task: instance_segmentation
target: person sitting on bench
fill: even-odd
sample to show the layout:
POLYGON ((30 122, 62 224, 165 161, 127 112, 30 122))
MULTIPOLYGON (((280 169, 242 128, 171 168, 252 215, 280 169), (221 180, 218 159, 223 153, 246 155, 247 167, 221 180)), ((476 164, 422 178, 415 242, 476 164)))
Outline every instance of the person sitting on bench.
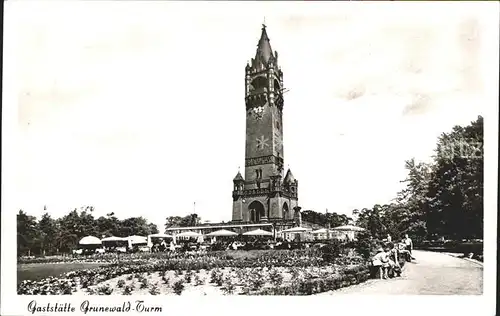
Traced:
POLYGON ((390 267, 392 264, 392 271, 390 271, 392 275, 396 276, 400 276, 401 274, 401 267, 399 261, 399 252, 398 247, 394 244, 390 243, 389 246, 388 256, 389 258, 389 263, 390 267))
POLYGON ((381 273, 381 278, 387 279, 388 277, 388 271, 390 267, 388 255, 387 254, 381 246, 377 251, 377 253, 373 258, 372 263, 374 267, 378 267, 380 269, 381 273))
POLYGON ((411 262, 412 258, 412 257, 410 253, 406 248, 406 245, 402 242, 397 244, 398 250, 401 256, 403 256, 407 262, 411 262))

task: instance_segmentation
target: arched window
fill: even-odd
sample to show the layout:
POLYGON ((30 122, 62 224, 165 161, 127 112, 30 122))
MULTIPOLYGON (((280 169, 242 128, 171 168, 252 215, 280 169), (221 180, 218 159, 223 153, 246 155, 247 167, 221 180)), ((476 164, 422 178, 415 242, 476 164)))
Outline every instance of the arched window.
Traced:
POLYGON ((268 86, 268 82, 266 78, 262 76, 260 76, 252 80, 252 81, 250 85, 250 91, 262 89, 266 88, 268 86))
POLYGON ((248 207, 250 212, 250 218, 252 222, 260 222, 261 217, 265 217, 265 208, 263 204, 261 202, 257 201, 253 201, 248 207))
POLYGON ((289 213, 289 209, 287 204, 286 201, 283 205, 282 210, 282 214, 284 220, 285 218, 285 220, 290 218, 289 213))

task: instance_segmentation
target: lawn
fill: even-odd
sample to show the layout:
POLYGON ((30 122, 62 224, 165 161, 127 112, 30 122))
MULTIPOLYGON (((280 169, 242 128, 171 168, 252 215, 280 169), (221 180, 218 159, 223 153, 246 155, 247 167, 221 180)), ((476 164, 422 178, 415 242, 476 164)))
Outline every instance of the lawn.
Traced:
POLYGON ((17 282, 18 284, 25 280, 40 280, 48 277, 57 276, 72 271, 98 267, 104 265, 103 263, 63 263, 53 264, 36 263, 32 264, 17 264, 17 282))

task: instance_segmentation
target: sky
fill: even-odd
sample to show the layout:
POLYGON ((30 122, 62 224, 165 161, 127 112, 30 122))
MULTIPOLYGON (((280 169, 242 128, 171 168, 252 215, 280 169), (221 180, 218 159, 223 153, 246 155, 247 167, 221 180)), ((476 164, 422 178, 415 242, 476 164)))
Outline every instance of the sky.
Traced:
POLYGON ((299 204, 304 209, 350 214, 352 210, 390 202, 402 188, 400 181, 406 178, 405 159, 429 161, 439 135, 457 125, 465 125, 484 114, 490 104, 487 81, 493 64, 498 62, 487 43, 498 42, 491 30, 498 27, 498 16, 487 6, 442 5, 438 7, 416 3, 390 7, 382 4, 340 3, 293 4, 237 3, 104 2, 39 2, 8 5, 15 36, 15 71, 17 80, 16 161, 13 168, 17 208, 37 217, 44 213, 44 204, 52 217, 59 217, 83 205, 94 205, 96 217, 112 212, 119 218, 142 216, 162 227, 167 216, 195 213, 212 222, 231 220, 233 178, 244 165, 245 133, 244 71, 247 61, 254 57, 264 18, 273 50, 278 51, 286 88, 283 123, 285 162, 299 182, 299 204))

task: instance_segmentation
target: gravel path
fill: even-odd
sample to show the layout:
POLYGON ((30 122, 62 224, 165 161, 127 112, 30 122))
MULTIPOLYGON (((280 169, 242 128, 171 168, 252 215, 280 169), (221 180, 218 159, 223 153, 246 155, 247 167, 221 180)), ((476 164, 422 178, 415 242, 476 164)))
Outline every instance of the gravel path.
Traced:
POLYGON ((352 294, 402 294, 413 295, 417 294, 438 295, 481 295, 483 291, 483 269, 482 265, 441 253, 422 251, 414 251, 414 256, 417 260, 411 263, 406 263, 402 276, 398 278, 386 280, 370 280, 364 283, 335 291, 318 294, 321 295, 352 294))

